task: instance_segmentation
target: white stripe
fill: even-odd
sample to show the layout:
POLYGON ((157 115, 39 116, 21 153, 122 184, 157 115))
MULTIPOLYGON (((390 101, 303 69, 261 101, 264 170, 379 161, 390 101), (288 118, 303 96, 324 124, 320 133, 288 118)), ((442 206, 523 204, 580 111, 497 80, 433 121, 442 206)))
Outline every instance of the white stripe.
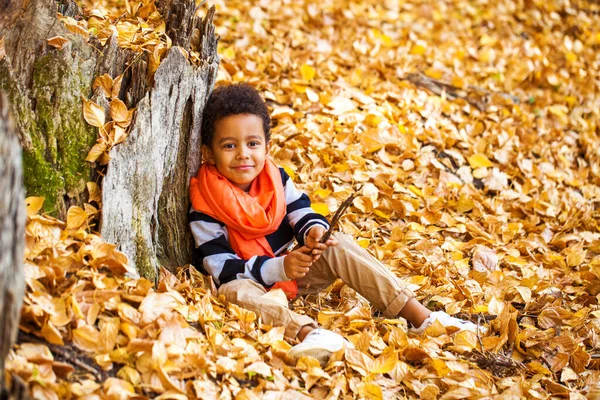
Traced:
POLYGON ((217 223, 202 221, 194 221, 190 223, 190 227, 195 240, 196 247, 198 247, 205 243, 217 238, 223 234, 228 242, 228 233, 226 229, 217 223))
POLYGON ((284 189, 285 201, 287 205, 291 204, 302 196, 303 192, 297 189, 291 178, 290 179, 289 177, 284 186, 284 189))
POLYGON ((273 252, 276 256, 280 253, 286 250, 292 246, 290 245, 293 245, 295 241, 295 238, 292 238, 289 242, 277 250, 273 252))
POLYGON ((305 216, 309 214, 314 213, 313 209, 309 207, 305 207, 294 211, 288 214, 288 218, 290 223, 290 225, 293 229, 298 221, 305 216))
POLYGON ((304 226, 309 226, 304 232, 304 241, 306 241, 306 237, 308 233, 312 228, 313 227, 318 225, 324 227, 325 230, 329 229, 329 225, 325 224, 323 221, 319 220, 311 220, 304 226), (312 227, 311 225, 310 227, 311 222, 313 222, 312 227))

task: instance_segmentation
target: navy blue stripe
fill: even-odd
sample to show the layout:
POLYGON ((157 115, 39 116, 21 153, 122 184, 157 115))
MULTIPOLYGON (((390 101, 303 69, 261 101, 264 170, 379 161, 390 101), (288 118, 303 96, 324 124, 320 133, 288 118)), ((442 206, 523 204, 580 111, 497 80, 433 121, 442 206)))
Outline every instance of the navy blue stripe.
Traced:
POLYGON ((229 259, 224 262, 223 270, 222 271, 218 278, 220 285, 222 285, 230 281, 235 280, 238 274, 243 274, 245 271, 245 265, 246 261, 237 259, 229 259))
POLYGON ((206 214, 196 211, 194 211, 189 214, 189 222, 194 222, 199 221, 203 222, 216 223, 220 225, 220 226, 224 226, 226 225, 222 222, 206 214))
POLYGON ((267 286, 262 277, 261 270, 263 263, 271 258, 268 256, 258 256, 255 261, 250 271, 252 275, 253 275, 257 282, 264 286, 267 286))
POLYGON ((306 215, 299 220, 294 227, 294 231, 296 239, 301 246, 305 245, 304 244, 304 235, 307 230, 316 224, 316 222, 308 223, 310 220, 314 220, 316 219, 324 222, 328 225, 327 219, 321 215, 316 213, 311 213, 306 215))
POLYGON ((309 208, 311 203, 309 198, 307 195, 303 193, 300 197, 291 203, 287 205, 286 210, 287 214, 289 214, 300 209, 305 208, 309 208))
POLYGON ((224 235, 220 235, 220 236, 214 239, 204 243, 200 246, 198 248, 201 254, 205 257, 217 254, 221 254, 226 253, 235 254, 230 244, 226 239, 224 235))
POLYGON ((210 275, 205 269, 203 266, 204 255, 201 252, 199 248, 197 248, 193 251, 192 260, 192 265, 200 272, 205 275, 210 275))
POLYGON ((284 168, 280 167, 279 166, 280 175, 281 173, 282 184, 284 187, 285 188, 287 181, 290 177, 289 176, 285 171, 284 168))
POLYGON ((295 238, 294 233, 289 223, 289 218, 286 216, 278 228, 275 232, 266 236, 267 241, 274 252, 280 249, 295 238))
POLYGON ((204 258, 213 255, 226 253, 235 254, 228 241, 226 240, 224 235, 220 235, 219 237, 212 240, 204 243, 198 247, 194 249, 193 256, 192 265, 202 273, 208 275, 208 274, 203 265, 204 258))

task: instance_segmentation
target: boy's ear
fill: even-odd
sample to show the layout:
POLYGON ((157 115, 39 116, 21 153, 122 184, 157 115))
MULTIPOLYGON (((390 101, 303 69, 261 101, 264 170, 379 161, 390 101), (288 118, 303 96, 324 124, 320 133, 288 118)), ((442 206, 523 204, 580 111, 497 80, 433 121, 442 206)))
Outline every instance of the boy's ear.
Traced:
POLYGON ((202 145, 201 149, 202 155, 202 160, 207 162, 212 165, 215 165, 214 155, 211 149, 206 145, 202 145))
POLYGON ((267 142, 266 147, 266 155, 269 155, 270 151, 270 142, 271 141, 267 142))

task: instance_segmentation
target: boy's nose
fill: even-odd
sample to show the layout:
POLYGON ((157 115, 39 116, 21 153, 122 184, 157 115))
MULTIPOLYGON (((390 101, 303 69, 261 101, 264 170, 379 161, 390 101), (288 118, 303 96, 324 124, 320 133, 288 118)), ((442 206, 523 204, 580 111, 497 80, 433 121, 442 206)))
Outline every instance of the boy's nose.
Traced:
POLYGON ((249 156, 245 148, 241 147, 237 154, 237 157, 241 159, 244 159, 249 157, 249 156))

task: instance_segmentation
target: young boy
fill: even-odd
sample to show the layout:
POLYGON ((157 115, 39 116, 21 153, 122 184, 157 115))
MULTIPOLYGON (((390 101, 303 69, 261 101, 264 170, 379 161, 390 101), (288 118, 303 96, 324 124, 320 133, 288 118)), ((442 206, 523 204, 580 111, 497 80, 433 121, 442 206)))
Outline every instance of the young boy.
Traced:
POLYGON ((279 303, 263 296, 270 288, 281 287, 289 297, 294 297, 299 288, 305 293, 315 293, 324 289, 338 278, 361 294, 388 318, 403 317, 420 333, 436 319, 444 326, 476 331, 477 327, 470 322, 462 321, 442 312, 431 312, 416 300, 413 293, 402 285, 394 274, 346 235, 337 232, 324 243, 319 243, 329 226, 325 218, 311 210, 309 197, 297 189, 289 176, 269 159, 270 118, 266 105, 258 93, 249 85, 237 84, 215 88, 209 98, 203 114, 202 129, 202 153, 204 160, 196 177, 191 179, 190 190, 191 203, 190 224, 196 243, 194 265, 203 272, 210 274, 227 300, 256 313, 266 325, 285 326, 285 335, 301 341, 287 353, 292 358, 308 355, 315 357, 324 365, 331 354, 348 344, 340 334, 318 328, 317 323, 307 316, 300 315, 279 303), (295 239, 301 245, 297 250, 286 252, 295 239))

